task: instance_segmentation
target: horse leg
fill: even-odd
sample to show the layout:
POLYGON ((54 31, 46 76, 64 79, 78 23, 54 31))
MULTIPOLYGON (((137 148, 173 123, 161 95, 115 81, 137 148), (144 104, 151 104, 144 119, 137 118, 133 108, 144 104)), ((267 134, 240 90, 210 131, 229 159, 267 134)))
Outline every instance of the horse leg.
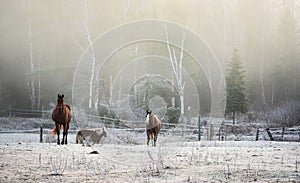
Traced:
POLYGON ((148 129, 147 131, 147 145, 149 145, 150 137, 151 133, 148 129))
POLYGON ((154 146, 156 146, 157 136, 157 134, 155 133, 153 133, 154 139, 153 137, 154 142, 154 146))
POLYGON ((64 127, 65 132, 64 130, 65 141, 66 146, 67 144, 67 138, 69 126, 69 123, 67 123, 65 129, 64 127))
POLYGON ((67 134, 64 130, 63 134, 63 138, 61 143, 62 143, 63 146, 64 144, 67 145, 67 134))
POLYGON ((60 137, 59 139, 60 131, 60 126, 57 122, 56 126, 57 136, 57 144, 60 145, 60 137))
POLYGON ((156 135, 155 131, 152 131, 151 137, 152 141, 152 146, 156 146, 156 140, 155 137, 156 139, 156 135))
POLYGON ((64 145, 65 133, 65 129, 64 131, 65 128, 63 126, 63 137, 61 143, 63 145, 64 145))

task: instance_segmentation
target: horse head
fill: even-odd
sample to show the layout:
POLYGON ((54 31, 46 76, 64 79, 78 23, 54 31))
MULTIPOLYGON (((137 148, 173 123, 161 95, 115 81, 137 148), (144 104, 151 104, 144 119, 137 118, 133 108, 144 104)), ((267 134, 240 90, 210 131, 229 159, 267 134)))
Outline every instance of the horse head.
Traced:
POLYGON ((62 112, 63 110, 64 96, 64 94, 60 95, 59 93, 57 96, 58 97, 57 100, 57 104, 58 112, 62 112))
POLYGON ((94 131, 98 136, 102 136, 107 137, 107 132, 105 127, 101 128, 94 129, 96 130, 94 131))
POLYGON ((150 117, 152 113, 152 111, 148 109, 146 111, 146 123, 149 124, 150 117))

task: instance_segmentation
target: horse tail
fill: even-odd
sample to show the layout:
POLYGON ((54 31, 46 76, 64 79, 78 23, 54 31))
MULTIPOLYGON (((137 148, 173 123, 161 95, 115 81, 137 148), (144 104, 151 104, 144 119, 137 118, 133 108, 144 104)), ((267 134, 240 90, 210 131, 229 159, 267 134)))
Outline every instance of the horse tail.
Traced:
POLYGON ((51 132, 51 133, 54 137, 57 133, 57 129, 55 127, 51 132))
MULTIPOLYGON (((51 133, 54 137, 57 133, 57 131, 56 126, 51 132, 51 133)), ((59 129, 63 128, 62 127, 62 125, 59 125, 59 129)))

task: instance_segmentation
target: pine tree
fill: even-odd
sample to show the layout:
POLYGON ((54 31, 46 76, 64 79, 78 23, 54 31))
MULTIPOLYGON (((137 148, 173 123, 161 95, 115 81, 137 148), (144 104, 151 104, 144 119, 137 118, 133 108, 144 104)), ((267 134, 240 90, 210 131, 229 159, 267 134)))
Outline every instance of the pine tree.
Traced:
POLYGON ((228 114, 232 114, 233 122, 234 125, 235 123, 235 118, 237 113, 246 113, 248 110, 249 103, 248 102, 247 93, 247 89, 245 77, 245 71, 243 70, 242 63, 241 63, 238 50, 235 49, 232 57, 232 61, 229 65, 229 68, 227 72, 226 81, 226 93, 227 91, 226 98, 226 113, 228 114))

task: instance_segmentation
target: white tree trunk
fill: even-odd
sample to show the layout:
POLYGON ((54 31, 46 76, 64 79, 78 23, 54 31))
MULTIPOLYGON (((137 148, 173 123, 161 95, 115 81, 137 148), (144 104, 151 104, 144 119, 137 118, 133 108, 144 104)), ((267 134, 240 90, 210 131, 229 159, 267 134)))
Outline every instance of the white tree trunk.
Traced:
POLYGON ((122 98, 122 78, 120 78, 119 83, 119 87, 118 96, 118 100, 121 100, 122 98))
POLYGON ((109 90, 109 96, 110 94, 109 99, 109 105, 112 106, 112 97, 113 93, 112 95, 113 91, 113 86, 112 79, 112 75, 110 75, 110 79, 109 90))
POLYGON ((87 1, 85 0, 85 19, 84 26, 86 33, 88 42, 90 46, 90 58, 92 63, 91 66, 91 74, 89 84, 89 100, 88 107, 91 108, 92 108, 93 98, 94 82, 95 72, 95 68, 96 62, 94 49, 93 44, 88 27, 88 14, 87 5, 87 1))
POLYGON ((274 105, 274 101, 275 89, 275 79, 273 75, 272 78, 272 89, 271 100, 271 104, 274 105))
MULTIPOLYGON (((33 53, 32 35, 32 27, 31 16, 28 12, 29 15, 28 20, 28 31, 29 53, 30 69, 30 73, 31 79, 28 83, 30 99, 31 104, 31 108, 34 109, 35 105, 35 84, 33 74, 34 70, 33 53)), ((31 0, 29 0, 28 3, 27 11, 29 12, 31 7, 31 0)))
POLYGON ((265 57, 265 37, 264 24, 264 20, 265 4, 263 3, 261 14, 261 16, 259 21, 259 25, 261 34, 260 47, 261 45, 260 52, 260 65, 259 72, 260 80, 261 92, 262 100, 263 104, 266 104, 265 93, 264 79, 264 75, 265 57))
POLYGON ((180 111, 182 116, 184 113, 184 87, 185 83, 183 82, 182 75, 182 69, 183 55, 183 51, 184 43, 186 35, 186 32, 183 33, 183 36, 181 42, 180 53, 179 64, 178 62, 175 50, 174 48, 171 53, 171 50, 169 41, 168 32, 166 27, 165 25, 165 30, 167 45, 169 56, 170 61, 172 66, 173 73, 175 77, 177 83, 178 91, 179 89, 180 103, 180 111))
MULTIPOLYGON (((265 96, 264 83, 264 70, 263 66, 264 68, 263 64, 264 66, 264 61, 262 61, 260 65, 260 73, 259 71, 260 75, 259 73, 260 79, 261 92, 262 100, 263 104, 266 104, 265 96)), ((264 60, 263 58, 262 60, 264 60)))
POLYGON ((180 99, 181 105, 180 111, 183 116, 184 112, 184 95, 182 95, 184 94, 180 95, 180 99))
POLYGON ((38 67, 38 92, 37 90, 38 94, 37 107, 37 109, 40 109, 41 93, 41 80, 40 73, 41 67, 40 66, 40 62, 39 60, 38 67))
POLYGON ((94 107, 97 111, 98 110, 99 104, 99 96, 100 98, 99 93, 100 83, 100 79, 99 75, 97 75, 95 81, 95 97, 94 102, 95 100, 94 107))

